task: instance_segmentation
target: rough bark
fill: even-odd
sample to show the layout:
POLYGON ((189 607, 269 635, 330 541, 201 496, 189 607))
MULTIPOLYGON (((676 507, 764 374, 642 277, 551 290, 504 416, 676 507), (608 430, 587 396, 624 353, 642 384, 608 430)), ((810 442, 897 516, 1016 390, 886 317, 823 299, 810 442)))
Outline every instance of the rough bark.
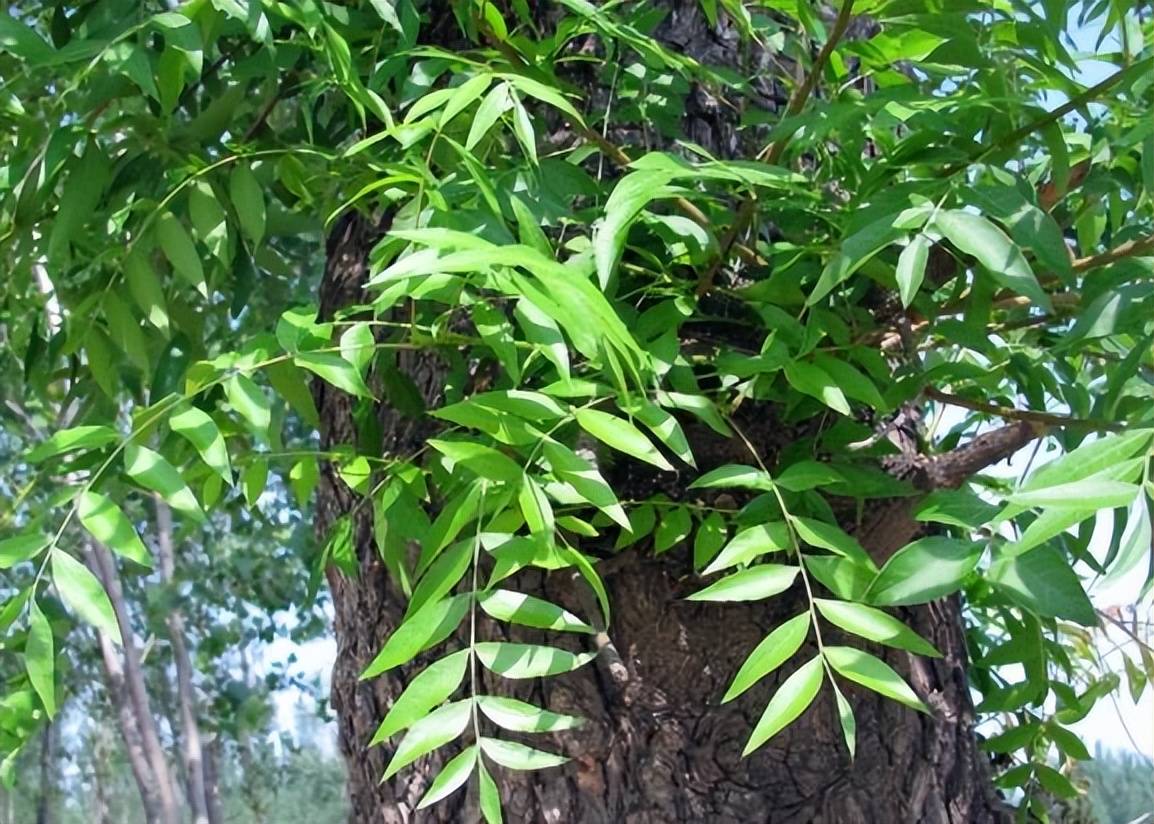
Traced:
MULTIPOLYGON (((175 664, 183 761, 187 790, 188 804, 194 824, 206 824, 208 817, 206 787, 202 742, 199 726, 197 700, 193 678, 194 672, 186 641, 183 612, 175 606, 168 610, 165 620, 175 664)), ((172 583, 175 571, 172 513, 167 504, 157 497, 155 504, 157 531, 157 558, 161 581, 168 586, 172 583)))
POLYGON ((57 821, 56 810, 58 794, 58 773, 57 752, 58 725, 50 722, 44 726, 41 734, 39 760, 39 781, 36 812, 36 824, 53 824, 57 821))
MULTIPOLYGON (((675 552, 649 559, 636 551, 605 574, 614 613, 610 635, 620 661, 603 654, 595 665, 566 676, 517 687, 519 696, 554 710, 587 717, 585 728, 553 737, 554 748, 573 758, 566 767, 539 773, 497 775, 509 822, 626 822, 729 821, 952 824, 1007 821, 989 779, 988 764, 975 743, 961 608, 956 598, 909 611, 902 617, 944 654, 937 661, 877 647, 869 649, 904 674, 932 711, 925 716, 862 690, 848 689, 858 723, 858 758, 849 760, 828 686, 808 714, 749 758, 740 758, 743 747, 768 698, 796 664, 791 664, 729 705, 718 701, 747 654, 774 628, 806 607, 800 595, 738 605, 696 604, 683 599, 694 588, 689 560, 675 552)), ((473 790, 418 813, 415 806, 445 759, 435 754, 381 783, 390 747, 367 748, 374 730, 417 667, 363 682, 357 678, 401 619, 405 607, 374 546, 371 513, 330 467, 324 467, 318 488, 316 530, 322 541, 339 518, 352 512, 358 571, 356 577, 328 568, 338 654, 331 685, 355 822, 470 821, 477 817, 473 790)), ((784 98, 772 78, 781 71, 770 55, 743 48, 730 26, 707 27, 696 2, 665 0, 668 16, 655 35, 675 50, 711 65, 739 65, 756 80, 755 93, 770 101, 784 98)), ((329 235, 328 263, 320 289, 321 316, 361 302, 367 252, 382 229, 378 222, 350 213, 329 235)), ((702 87, 688 98, 683 133, 720 156, 752 156, 726 109, 702 87)), ((886 502, 867 514, 860 537, 880 557, 912 538, 916 526, 903 505, 886 502)), ((319 383, 315 390, 322 423, 321 449, 358 443, 354 400, 319 383)), ((380 409, 380 447, 389 455, 412 455, 428 436, 430 423, 380 409)), ((436 406, 443 382, 441 368, 433 356, 405 352, 396 365, 411 377, 429 407, 436 406)), ((587 615, 579 584, 565 574, 516 582, 523 591, 538 592, 587 615)), ((694 444, 702 464, 726 463, 740 443, 694 444)), ((773 461, 783 432, 751 439, 764 459, 773 461)), ((920 465, 915 470, 933 484, 948 485, 951 467, 920 465)), ((1004 449, 1034 434, 1023 430, 997 444, 1004 449)), ((508 631, 483 621, 485 638, 508 631)), ((632 141, 626 128, 617 142, 651 142, 651 135, 632 141)), ((592 107, 603 91, 589 78, 592 107)), ((989 462, 1005 453, 987 450, 982 459, 989 462)), ((632 499, 656 490, 630 489, 632 499)), ((551 634, 549 644, 575 643, 551 634)), ((487 684, 487 688, 509 690, 509 684, 487 684)), ((842 642, 834 631, 826 643, 842 642)))

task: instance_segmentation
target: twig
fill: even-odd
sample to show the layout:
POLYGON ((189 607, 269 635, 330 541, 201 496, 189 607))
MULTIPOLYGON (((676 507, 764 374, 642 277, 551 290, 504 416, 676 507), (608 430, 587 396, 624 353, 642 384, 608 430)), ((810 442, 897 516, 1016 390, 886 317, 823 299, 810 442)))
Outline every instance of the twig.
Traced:
POLYGON ((1124 428, 1120 423, 1095 419, 1087 419, 1059 414, 1020 409, 972 400, 939 390, 931 386, 923 389, 923 395, 932 400, 1011 421, 1026 422, 1040 427, 1077 428, 1104 431, 1117 431, 1124 428))
MULTIPOLYGON (((802 110, 812 94, 830 56, 845 32, 851 19, 854 0, 845 0, 839 11, 832 30, 804 79, 791 96, 783 113, 783 120, 793 117, 802 110)), ((728 260, 732 249, 741 247, 735 245, 739 236, 749 226, 755 212, 755 198, 750 194, 744 198, 733 221, 722 242, 718 255, 699 279, 695 292, 699 298, 712 289, 717 275, 728 260)), ((770 164, 777 163, 789 142, 790 134, 768 144, 758 155, 758 159, 770 164)))
POLYGON ((1124 258, 1142 256, 1148 253, 1154 253, 1154 234, 1144 238, 1128 241, 1112 249, 1102 253, 1077 259, 1071 264, 1075 272, 1083 272, 1104 266, 1124 258))

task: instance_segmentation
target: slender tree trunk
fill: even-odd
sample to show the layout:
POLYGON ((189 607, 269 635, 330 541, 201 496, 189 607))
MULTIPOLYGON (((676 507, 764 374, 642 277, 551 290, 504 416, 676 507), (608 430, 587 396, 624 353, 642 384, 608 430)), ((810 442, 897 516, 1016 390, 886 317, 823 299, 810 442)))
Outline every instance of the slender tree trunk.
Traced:
POLYGON ((104 585, 112 604, 123 641, 123 652, 121 678, 127 705, 130 709, 141 751, 149 768, 152 789, 157 803, 157 820, 163 824, 181 824, 181 816, 171 772, 160 741, 155 718, 152 711, 134 633, 128 613, 127 605, 115 563, 108 550, 97 542, 89 542, 89 565, 104 585))
POLYGON ((109 778, 109 761, 113 751, 111 733, 102 719, 98 719, 91 737, 92 753, 93 797, 93 818, 96 824, 113 824, 112 812, 108 796, 109 778))
POLYGON ((222 756, 221 738, 218 732, 207 741, 204 752, 205 793, 206 797, 208 824, 224 824, 224 818, 220 786, 220 760, 222 756))
MULTIPOLYGON (((944 654, 940 660, 923 659, 881 647, 869 648, 905 676, 933 712, 924 716, 863 690, 848 690, 858 724, 856 760, 846 754, 834 702, 828 689, 800 720, 747 759, 740 753, 768 698, 793 669, 787 667, 728 705, 718 701, 748 653, 775 627, 807 608, 801 596, 730 605, 687 602, 694 583, 685 551, 647 559, 635 548, 603 571, 614 612, 610 636, 617 655, 563 677, 516 686, 516 694, 552 710, 577 714, 589 720, 583 728, 554 736, 555 747, 573 759, 563 768, 533 773, 502 773, 497 777, 508 821, 571 824, 749 821, 834 824, 1003 822, 1009 820, 991 785, 987 761, 976 745, 961 609, 955 598, 907 611, 902 617, 944 654)), ((331 695, 338 716, 341 750, 347 762, 352 822, 455 822, 476 820, 470 790, 420 812, 414 809, 446 757, 430 755, 389 781, 380 781, 391 752, 388 746, 367 748, 373 732, 417 668, 396 670, 368 682, 357 678, 399 622, 406 606, 379 558, 369 512, 330 466, 322 469, 318 490, 316 529, 322 540, 340 517, 352 513, 358 564, 356 577, 329 567, 338 649, 331 695)), ((321 318, 363 301, 366 256, 383 227, 352 213, 339 221, 329 236, 326 271, 319 290, 321 318)), ((740 66, 744 76, 770 72, 769 63, 750 67, 738 37, 723 21, 717 31, 706 24, 696 0, 661 0, 669 15, 654 34, 672 48, 708 64, 740 66)), ((688 98, 683 133, 720 157, 754 156, 740 143, 732 114, 700 88, 688 98)), ((917 533, 906 504, 883 502, 867 513, 857 536, 881 558, 917 533)), ((353 400, 319 383, 314 389, 322 424, 321 449, 357 443, 353 400)), ((430 435, 432 423, 385 408, 379 413, 384 454, 404 456, 416 453, 430 435)), ((446 369, 430 355, 401 351, 396 365, 410 376, 430 409, 439 404, 446 369)), ((565 575, 521 579, 518 586, 586 614, 584 584, 565 575)), ((738 444, 690 436, 703 468, 729 462, 738 444)), ((753 445, 769 463, 782 446, 783 427, 750 426, 753 445)), ((1032 437, 1022 430, 970 462, 980 468, 1032 437)), ((487 638, 500 638, 511 630, 483 621, 479 631, 487 638)), ((582 651, 581 641, 553 636, 547 641, 582 651)), ((590 79, 589 100, 605 94, 590 79)), ((755 412, 763 421, 774 419, 772 407, 755 412)), ((543 636, 513 631, 513 637, 540 641, 543 636)), ((631 490, 631 497, 642 498, 654 490, 631 490)), ((510 692, 508 682, 485 685, 510 692)), ((845 641, 832 631, 826 643, 845 641)))
MULTIPOLYGON (((197 699, 193 679, 194 671, 186 642, 183 612, 175 605, 168 612, 165 618, 175 663, 183 757, 189 804, 194 824, 207 824, 208 816, 203 751, 198 718, 197 699)), ((157 561, 162 582, 166 585, 172 584, 175 570, 172 515, 169 506, 158 498, 155 502, 157 533, 157 561)))
POLYGON ((39 782, 36 812, 36 824, 53 824, 57 821, 56 808, 58 794, 58 766, 56 753, 58 733, 58 725, 50 722, 43 727, 40 738, 39 769, 39 782))

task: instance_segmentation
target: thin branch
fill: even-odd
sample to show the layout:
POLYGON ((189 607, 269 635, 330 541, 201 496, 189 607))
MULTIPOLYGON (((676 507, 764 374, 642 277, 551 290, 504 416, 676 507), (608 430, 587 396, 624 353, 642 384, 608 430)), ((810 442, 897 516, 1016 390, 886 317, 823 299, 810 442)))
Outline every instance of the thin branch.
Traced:
POLYGON ((1144 238, 1128 241, 1112 249, 1102 253, 1077 259, 1071 264, 1075 272, 1082 272, 1108 265, 1123 258, 1142 256, 1154 252, 1154 234, 1144 238))
POLYGON ((1117 431, 1125 428, 1120 423, 1096 419, 1085 419, 1065 415, 1022 409, 972 400, 939 390, 934 387, 926 387, 922 392, 928 399, 1011 421, 1028 423, 1043 428, 1077 428, 1101 431, 1117 431))

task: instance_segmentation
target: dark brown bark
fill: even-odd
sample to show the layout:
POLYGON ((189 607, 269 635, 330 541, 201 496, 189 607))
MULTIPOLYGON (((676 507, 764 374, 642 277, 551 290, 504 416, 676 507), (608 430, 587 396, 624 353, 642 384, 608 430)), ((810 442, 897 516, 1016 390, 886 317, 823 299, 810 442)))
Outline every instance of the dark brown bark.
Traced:
MULTIPOLYGON (((508 822, 784 822, 956 824, 1007 820, 989 780, 988 764, 976 745, 960 604, 955 598, 910 611, 902 617, 943 652, 942 660, 922 659, 888 649, 870 648, 904 674, 933 712, 925 716, 862 690, 848 689, 858 723, 858 758, 847 757, 828 685, 808 714, 747 759, 740 753, 769 696, 797 664, 793 663, 727 706, 718 700, 746 656, 774 627, 807 607, 800 593, 746 605, 697 604, 683 600, 695 585, 688 560, 674 552, 652 559, 635 547, 632 556, 615 566, 606 581, 614 611, 610 635, 619 661, 603 654, 595 664, 564 677, 515 686, 519 698, 589 719, 584 728, 536 742, 573 758, 566 767, 525 775, 496 770, 508 822)), ((332 701, 338 715, 341 748, 348 765, 352 822, 471 821, 478 817, 472 788, 422 812, 414 808, 445 759, 435 753, 387 782, 380 781, 392 749, 366 747, 377 726, 418 665, 364 683, 357 678, 399 622, 405 606, 374 545, 371 512, 328 466, 318 487, 316 530, 322 541, 339 518, 352 512, 359 574, 351 576, 329 567, 338 655, 332 682, 332 701)), ((741 48, 735 31, 706 27, 696 2, 664 0, 671 13, 656 34, 671 48, 710 64, 742 65, 744 76, 757 77, 755 93, 768 100, 782 99, 771 56, 741 48)), ((369 218, 349 214, 340 221, 329 238, 328 263, 320 291, 321 317, 361 302, 366 254, 382 228, 369 218)), ((720 156, 753 156, 726 110, 702 87, 688 98, 684 134, 720 156)), ((321 449, 358 442, 353 399, 319 383, 315 392, 322 423, 321 449)), ((902 506, 885 501, 866 519, 862 539, 880 556, 905 543, 917 527, 902 506)), ((431 423, 382 408, 379 416, 385 455, 414 454, 428 436, 431 423)), ((433 355, 404 352, 396 365, 411 376, 429 407, 438 405, 442 370, 433 355)), ((588 614, 578 582, 566 573, 518 580, 516 585, 588 614)), ((741 443, 695 443, 699 462, 730 462, 741 443)), ((750 433, 763 458, 772 461, 780 445, 750 433)), ((919 466, 929 480, 949 475, 950 466, 919 466)), ((483 621, 479 630, 490 639, 508 630, 483 621)), ((547 642, 583 650, 578 641, 553 636, 547 642)), ((513 691, 508 683, 486 683, 487 689, 513 691)), ((826 643, 841 643, 837 633, 829 633, 826 643)), ((631 140, 626 128, 617 142, 631 140)))

